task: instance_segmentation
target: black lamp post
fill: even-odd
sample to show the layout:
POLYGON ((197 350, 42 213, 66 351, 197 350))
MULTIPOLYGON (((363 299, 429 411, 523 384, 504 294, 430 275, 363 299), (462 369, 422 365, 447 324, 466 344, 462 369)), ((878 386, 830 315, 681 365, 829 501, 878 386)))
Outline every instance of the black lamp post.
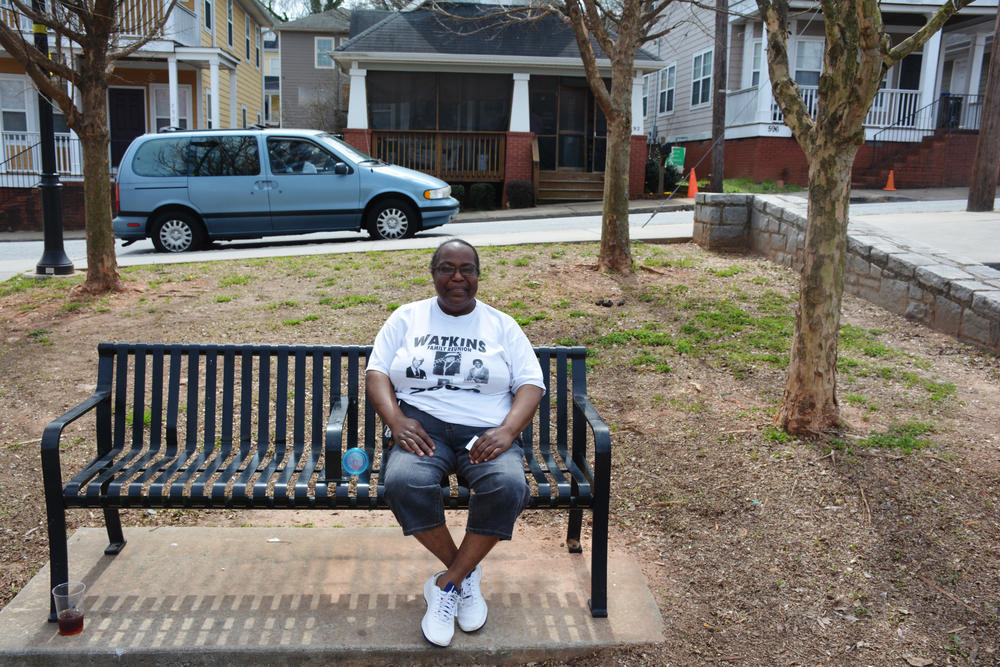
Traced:
MULTIPOLYGON (((61 199, 61 185, 56 165, 53 117, 50 99, 40 91, 38 96, 40 141, 42 164, 42 173, 39 187, 42 199, 44 246, 43 254, 36 267, 36 275, 65 275, 73 273, 74 267, 65 252, 63 242, 61 199)), ((47 27, 36 23, 33 27, 35 47, 48 57, 47 27)), ((33 0, 32 7, 38 13, 45 12, 44 0, 33 0)))

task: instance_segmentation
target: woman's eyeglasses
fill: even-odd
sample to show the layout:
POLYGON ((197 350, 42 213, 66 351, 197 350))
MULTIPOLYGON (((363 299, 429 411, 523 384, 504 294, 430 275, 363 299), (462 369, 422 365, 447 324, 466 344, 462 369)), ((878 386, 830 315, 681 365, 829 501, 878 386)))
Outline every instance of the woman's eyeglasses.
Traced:
POLYGON ((433 269, 435 273, 442 276, 448 275, 449 276, 454 275, 457 270, 463 277, 472 277, 478 275, 478 270, 476 266, 472 264, 464 264, 460 266, 456 266, 449 264, 440 264, 433 269))

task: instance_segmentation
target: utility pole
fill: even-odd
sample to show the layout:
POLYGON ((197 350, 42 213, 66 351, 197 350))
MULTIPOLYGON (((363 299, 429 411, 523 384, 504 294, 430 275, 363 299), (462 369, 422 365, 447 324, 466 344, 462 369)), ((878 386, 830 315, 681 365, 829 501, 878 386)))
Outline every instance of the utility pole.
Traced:
POLYGON ((998 162, 1000 162, 1000 47, 1000 13, 995 22, 992 51, 985 90, 985 97, 973 167, 967 206, 967 211, 993 211, 998 181, 998 162))
POLYGON ((723 193, 724 173, 725 131, 727 75, 728 25, 728 0, 715 0, 715 37, 713 75, 712 135, 713 139, 711 175, 709 187, 709 191, 723 193))
MULTIPOLYGON (((41 181, 39 187, 42 200, 44 242, 43 254, 36 267, 36 274, 41 276, 73 274, 74 268, 64 250, 63 239, 61 199, 61 185, 56 165, 53 118, 51 100, 40 91, 38 95, 40 142, 42 165, 41 181)), ((36 22, 33 26, 34 44, 43 54, 48 55, 47 27, 36 22)), ((45 8, 44 0, 32 0, 32 9, 38 13, 44 13, 45 8)))

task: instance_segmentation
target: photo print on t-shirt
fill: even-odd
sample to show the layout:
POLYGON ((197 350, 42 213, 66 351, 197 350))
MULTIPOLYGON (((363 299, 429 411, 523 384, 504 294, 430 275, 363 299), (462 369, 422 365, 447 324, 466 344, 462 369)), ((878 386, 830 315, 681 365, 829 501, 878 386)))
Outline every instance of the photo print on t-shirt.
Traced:
POLYGON ((433 374, 439 376, 443 376, 447 377, 460 375, 462 354, 456 351, 436 351, 433 366, 433 374))

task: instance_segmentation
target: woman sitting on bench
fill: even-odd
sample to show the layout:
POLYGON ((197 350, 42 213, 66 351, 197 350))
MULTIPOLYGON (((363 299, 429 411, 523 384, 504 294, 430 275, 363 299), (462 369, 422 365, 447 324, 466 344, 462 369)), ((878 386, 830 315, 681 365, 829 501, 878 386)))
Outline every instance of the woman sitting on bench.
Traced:
POLYGON ((478 631, 487 621, 487 605, 480 591, 483 559, 500 540, 511 539, 514 523, 530 498, 522 463, 521 432, 530 423, 544 391, 542 372, 530 342, 512 317, 476 300, 480 269, 478 253, 472 245, 456 238, 440 245, 432 257, 430 267, 437 296, 400 307, 393 312, 376 337, 366 372, 367 394, 379 416, 391 431, 394 448, 384 470, 385 498, 406 535, 412 535, 448 568, 431 576, 423 585, 427 609, 420 626, 426 640, 436 645, 448 646, 453 638, 455 617, 464 632, 478 631), (456 471, 471 487, 466 533, 460 545, 456 545, 446 525, 441 490, 441 479, 456 471), (434 360, 424 378, 407 371, 417 357, 434 360))

